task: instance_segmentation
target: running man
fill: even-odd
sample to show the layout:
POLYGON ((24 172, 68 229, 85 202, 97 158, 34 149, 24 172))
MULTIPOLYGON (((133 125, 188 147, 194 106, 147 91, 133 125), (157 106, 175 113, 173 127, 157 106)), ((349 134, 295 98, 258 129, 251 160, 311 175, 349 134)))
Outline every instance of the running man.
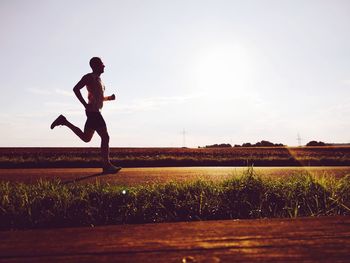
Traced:
POLYGON ((109 136, 105 122, 100 111, 102 109, 104 101, 108 101, 115 100, 115 95, 104 97, 105 86, 101 80, 100 76, 104 71, 105 66, 100 57, 93 57, 90 61, 90 66, 92 69, 92 73, 85 74, 82 78, 75 86, 73 90, 78 99, 84 106, 87 118, 84 129, 83 131, 71 123, 61 114, 51 125, 51 129, 52 129, 60 125, 66 126, 70 129, 84 142, 90 142, 95 132, 96 131, 101 138, 101 150, 103 173, 117 173, 122 167, 116 167, 111 164, 109 157, 109 136), (80 90, 86 86, 88 93, 88 104, 85 100, 82 95, 80 90))

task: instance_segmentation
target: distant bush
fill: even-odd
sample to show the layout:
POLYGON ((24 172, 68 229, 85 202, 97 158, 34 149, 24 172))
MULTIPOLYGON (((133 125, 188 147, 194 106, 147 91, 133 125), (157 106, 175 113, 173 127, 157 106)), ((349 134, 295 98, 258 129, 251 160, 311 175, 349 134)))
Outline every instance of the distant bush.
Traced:
POLYGON ((321 141, 317 141, 319 142, 313 140, 313 141, 308 142, 306 145, 307 146, 327 146, 330 144, 327 144, 321 141))
POLYGON ((232 146, 231 144, 227 144, 223 143, 222 144, 218 144, 208 145, 204 147, 206 148, 231 148, 232 146))
MULTIPOLYGON (((280 143, 275 144, 271 142, 264 140, 260 141, 262 142, 258 142, 255 144, 248 143, 244 143, 243 142, 242 147, 283 147, 284 145, 280 143)), ((241 147, 241 146, 236 144, 235 147, 241 147)))

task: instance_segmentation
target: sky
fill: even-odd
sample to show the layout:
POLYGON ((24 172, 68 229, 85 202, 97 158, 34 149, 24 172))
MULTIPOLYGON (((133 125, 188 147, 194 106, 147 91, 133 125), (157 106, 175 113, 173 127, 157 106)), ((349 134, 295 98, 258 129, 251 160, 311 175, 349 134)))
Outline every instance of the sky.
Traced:
POLYGON ((226 0, 150 0, 106 1, 0 0, 0 70, 1 74, 0 119, 0 147, 98 147, 101 141, 97 134, 89 144, 82 142, 66 127, 60 127, 50 130, 50 123, 60 114, 82 129, 86 119, 83 107, 71 90, 84 74, 91 72, 89 61, 91 57, 100 56, 106 67, 102 79, 106 87, 106 95, 116 94, 116 101, 106 102, 102 110, 109 131, 111 147, 194 147, 220 143, 241 144, 247 142, 255 143, 264 140, 291 146, 298 145, 297 137, 299 133, 303 144, 313 140, 335 143, 350 142, 350 15, 350 2, 346 0, 285 0, 248 0, 244 1, 226 0))

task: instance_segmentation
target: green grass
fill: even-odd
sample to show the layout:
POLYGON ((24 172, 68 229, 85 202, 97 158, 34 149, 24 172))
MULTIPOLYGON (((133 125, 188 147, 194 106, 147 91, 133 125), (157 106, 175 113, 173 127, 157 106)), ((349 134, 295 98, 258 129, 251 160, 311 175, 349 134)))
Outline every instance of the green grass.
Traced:
POLYGON ((245 173, 224 182, 195 181, 188 183, 170 183, 162 185, 154 185, 131 187, 126 187, 104 184, 77 184, 65 185, 58 181, 40 181, 35 184, 0 182, 0 229, 6 229, 89 226, 112 224, 169 222, 182 221, 255 218, 290 218, 302 216, 350 215, 350 175, 339 179, 325 175, 319 179, 304 173, 304 174, 276 179, 263 178, 258 175, 250 168, 245 173))

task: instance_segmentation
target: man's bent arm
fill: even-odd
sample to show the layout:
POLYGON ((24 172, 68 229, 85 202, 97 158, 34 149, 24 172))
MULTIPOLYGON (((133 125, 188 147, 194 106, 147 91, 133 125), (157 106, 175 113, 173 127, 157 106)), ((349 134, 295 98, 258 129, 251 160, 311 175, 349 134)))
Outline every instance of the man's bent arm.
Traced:
POLYGON ((115 100, 115 94, 110 95, 112 96, 108 96, 104 97, 104 101, 108 101, 115 100))
POLYGON ((87 105, 87 104, 82 95, 80 90, 85 87, 86 83, 86 81, 84 77, 74 86, 73 90, 76 96, 86 109, 87 105))

